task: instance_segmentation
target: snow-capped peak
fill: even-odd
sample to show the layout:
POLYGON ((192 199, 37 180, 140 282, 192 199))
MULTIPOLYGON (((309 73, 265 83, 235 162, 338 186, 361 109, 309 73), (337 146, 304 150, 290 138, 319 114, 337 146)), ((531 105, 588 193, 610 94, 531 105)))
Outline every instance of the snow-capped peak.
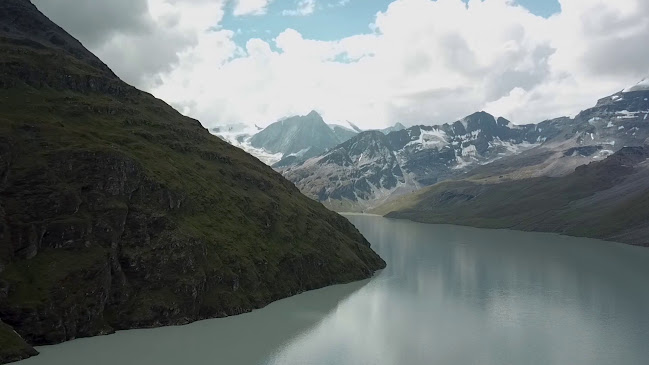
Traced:
POLYGON ((625 93, 633 92, 638 91, 642 91, 649 90, 649 77, 647 77, 643 79, 638 83, 623 90, 622 92, 625 93))

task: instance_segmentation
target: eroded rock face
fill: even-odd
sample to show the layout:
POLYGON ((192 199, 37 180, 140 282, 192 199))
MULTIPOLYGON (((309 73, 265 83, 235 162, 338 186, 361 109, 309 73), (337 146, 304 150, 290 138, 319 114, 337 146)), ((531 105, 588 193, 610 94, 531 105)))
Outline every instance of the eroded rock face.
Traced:
MULTIPOLYGON (((6 62, 0 63, 0 318, 31 345, 51 344, 75 338, 109 333, 113 330, 186 323, 194 320, 243 313, 285 296, 324 286, 366 278, 385 265, 351 223, 301 194, 295 186, 251 156, 209 134, 198 121, 184 117, 163 102, 120 81, 105 65, 50 21, 26 0, 5 0, 0 7, 0 39, 0 52, 6 62)), ((10 337, 0 335, 0 362, 30 356, 31 351, 8 352, 10 337)))

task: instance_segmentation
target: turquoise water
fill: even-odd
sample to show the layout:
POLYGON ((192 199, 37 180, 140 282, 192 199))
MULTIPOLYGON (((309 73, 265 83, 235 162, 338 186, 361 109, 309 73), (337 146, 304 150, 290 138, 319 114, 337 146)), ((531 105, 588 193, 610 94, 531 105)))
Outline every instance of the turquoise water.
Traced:
POLYGON ((368 281, 326 288, 276 302, 263 309, 239 316, 198 322, 185 326, 120 332, 114 335, 78 340, 54 346, 40 347, 41 355, 18 364, 72 365, 77 364, 284 364, 288 365, 395 364, 645 364, 649 363, 649 284, 649 250, 620 244, 546 234, 485 230, 454 226, 426 225, 371 216, 351 215, 350 219, 388 262, 388 267, 368 281))

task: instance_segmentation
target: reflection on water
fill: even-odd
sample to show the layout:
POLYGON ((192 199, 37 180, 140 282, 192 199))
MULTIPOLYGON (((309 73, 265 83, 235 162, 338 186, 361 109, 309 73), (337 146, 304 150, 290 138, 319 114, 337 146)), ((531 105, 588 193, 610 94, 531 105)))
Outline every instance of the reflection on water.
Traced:
POLYGON ((388 263, 388 267, 371 280, 307 293, 274 303, 264 309, 240 316, 199 322, 187 326, 121 332, 115 335, 75 341, 61 345, 39 348, 44 354, 23 363, 56 365, 95 364, 264 364, 268 365, 423 364, 648 364, 649 349, 645 344, 649 334, 649 249, 585 239, 579 239, 546 234, 483 230, 463 227, 426 225, 377 217, 348 216, 388 263))
POLYGON ((221 365, 254 364, 261 362, 279 347, 303 331, 314 325, 332 311, 341 301, 368 283, 367 280, 346 285, 334 286, 306 293, 273 303, 262 309, 238 316, 202 321, 183 326, 137 330, 121 331, 113 335, 81 339, 57 345, 37 348, 41 355, 17 363, 21 365, 198 365, 221 365))
POLYGON ((484 230, 450 226, 431 226, 367 216, 348 216, 387 261, 389 266, 376 279, 349 298, 321 322, 277 351, 266 363, 271 364, 646 364, 649 352, 645 343, 649 330, 649 289, 645 283, 649 273, 649 250, 586 239, 578 239, 545 234, 484 230))

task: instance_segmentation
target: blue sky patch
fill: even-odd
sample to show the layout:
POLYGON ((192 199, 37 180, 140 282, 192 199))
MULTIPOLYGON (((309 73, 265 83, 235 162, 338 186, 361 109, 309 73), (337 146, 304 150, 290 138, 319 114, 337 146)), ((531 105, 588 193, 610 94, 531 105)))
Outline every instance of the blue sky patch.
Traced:
MULTIPOLYGON (((344 6, 340 0, 318 0, 315 10, 311 15, 284 15, 285 11, 295 10, 297 6, 297 0, 274 0, 268 7, 266 14, 262 15, 253 15, 233 16, 234 1, 228 2, 224 18, 221 23, 221 27, 235 31, 234 41, 243 47, 250 38, 259 38, 273 44, 272 40, 287 28, 296 29, 305 39, 310 39, 328 41, 340 39, 354 35, 371 33, 370 25, 375 19, 376 14, 386 10, 388 6, 393 0, 349 0, 344 6)), ((539 16, 548 17, 561 11, 558 0, 517 0, 517 2, 539 16)))

